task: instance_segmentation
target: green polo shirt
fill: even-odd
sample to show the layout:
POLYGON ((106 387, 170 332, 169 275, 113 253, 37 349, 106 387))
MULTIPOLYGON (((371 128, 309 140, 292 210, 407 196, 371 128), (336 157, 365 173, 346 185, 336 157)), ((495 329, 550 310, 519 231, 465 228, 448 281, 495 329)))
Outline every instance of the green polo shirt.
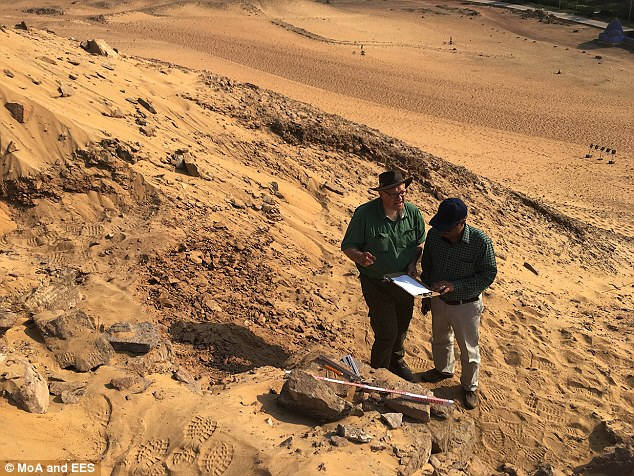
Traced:
POLYGON ((377 198, 360 206, 356 209, 347 229, 341 245, 341 249, 355 248, 361 251, 368 251, 376 257, 375 263, 367 267, 356 266, 363 275, 373 278, 381 278, 386 274, 406 271, 409 264, 413 261, 417 254, 417 248, 425 239, 425 225, 419 210, 416 206, 409 202, 405 202, 401 217, 393 222, 386 216, 381 199, 377 198))
POLYGON ((433 228, 429 231, 425 244, 421 261, 422 267, 421 281, 428 285, 441 281, 447 281, 452 282, 455 288, 454 292, 443 295, 442 299, 449 301, 468 299, 476 297, 492 284, 497 273, 496 262, 492 243, 488 236, 478 229, 466 224, 462 237, 455 245, 441 236, 440 232, 433 228))

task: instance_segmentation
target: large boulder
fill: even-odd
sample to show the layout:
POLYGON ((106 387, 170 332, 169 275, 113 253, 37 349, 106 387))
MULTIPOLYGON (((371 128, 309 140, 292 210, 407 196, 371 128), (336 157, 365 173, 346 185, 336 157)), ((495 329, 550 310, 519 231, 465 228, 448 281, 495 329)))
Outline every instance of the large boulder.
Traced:
POLYGON ((72 367, 79 371, 84 372, 91 370, 103 364, 107 364, 114 354, 113 348, 103 334, 98 332, 92 318, 79 309, 59 314, 47 311, 34 315, 34 321, 44 339, 46 346, 52 351, 61 367, 66 368, 72 367))
POLYGON ((29 412, 43 414, 48 410, 49 402, 49 394, 48 385, 32 364, 22 357, 4 357, 0 356, 0 393, 7 396, 21 408, 29 412))
POLYGON ((332 422, 343 418, 349 415, 353 407, 351 403, 338 396, 325 382, 316 379, 311 375, 304 371, 299 369, 295 369, 291 373, 282 388, 278 401, 280 405, 294 411, 315 419, 322 421, 332 422))
POLYGON ((92 54, 97 55, 109 57, 117 57, 118 55, 117 51, 114 49, 103 40, 99 39, 94 39, 81 42, 80 46, 86 51, 92 54))

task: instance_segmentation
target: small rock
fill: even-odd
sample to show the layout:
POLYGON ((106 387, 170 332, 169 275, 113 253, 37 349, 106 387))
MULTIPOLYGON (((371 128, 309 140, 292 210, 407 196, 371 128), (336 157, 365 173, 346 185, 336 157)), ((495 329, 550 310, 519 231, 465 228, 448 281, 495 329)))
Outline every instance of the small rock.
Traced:
POLYGON ((17 321, 18 315, 12 312, 5 310, 0 310, 0 335, 2 335, 14 325, 17 321))
POLYGON ((246 208, 246 204, 241 200, 236 198, 231 198, 230 201, 231 205, 236 208, 240 209, 244 209, 246 208))
POLYGON ((72 382, 58 381, 54 381, 49 384, 49 394, 56 396, 61 396, 65 392, 78 392, 82 390, 85 391, 87 386, 87 382, 72 382))
POLYGON ((369 443, 373 437, 367 433, 361 428, 351 425, 347 425, 337 424, 337 435, 345 438, 350 441, 357 443, 369 443))
POLYGON ((334 393, 334 391, 324 382, 316 379, 311 375, 304 371, 299 369, 294 369, 291 373, 283 386, 277 401, 282 406, 316 419, 327 421, 335 421, 348 416, 352 408, 351 404, 334 393))
POLYGON ((535 472, 533 476, 555 476, 555 471, 554 467, 550 464, 541 464, 535 472))
POLYGON ((191 157, 184 159, 183 165, 185 170, 188 175, 195 177, 200 177, 201 175, 198 166, 191 157))
POLYGON ((22 21, 21 23, 15 25, 15 29, 17 29, 27 31, 29 30, 29 28, 25 22, 26 21, 22 21))
POLYGON ((78 76, 72 73, 69 74, 69 79, 73 80, 77 80, 78 78, 78 76))
POLYGON ((104 40, 98 39, 95 39, 81 42, 80 47, 89 53, 96 55, 111 57, 117 57, 118 55, 117 51, 108 45, 104 40))
POLYGON ((137 99, 138 104, 139 104, 149 111, 150 113, 155 114, 157 113, 156 109, 155 109, 150 100, 145 99, 141 98, 137 99))
POLYGON ((381 419, 390 429, 394 429, 398 428, 402 426, 402 422, 403 414, 401 413, 385 413, 381 415, 381 419))
POLYGON ((151 381, 135 374, 126 376, 114 378, 110 381, 110 385, 119 391, 126 390, 132 393, 140 393, 146 390, 152 383, 151 381))
POLYGON ((149 322, 142 322, 134 324, 126 322, 120 322, 109 327, 105 332, 106 337, 114 349, 119 352, 128 352, 136 354, 145 354, 157 346, 160 341, 160 337, 155 325, 149 322))
POLYGON ((18 122, 23 124, 28 121, 31 112, 30 107, 24 105, 24 104, 20 103, 10 102, 5 103, 5 107, 10 113, 13 118, 18 122))
POLYGON ((539 275, 539 271, 535 268, 529 263, 528 262, 524 262, 523 266, 527 269, 535 274, 535 275, 539 275))
POLYGON ((184 368, 180 367, 178 370, 173 373, 173 378, 178 381, 192 385, 197 385, 197 383, 194 379, 192 375, 186 370, 184 368))
POLYGON ((371 451, 375 452, 382 451, 386 449, 386 445, 384 443, 380 443, 376 442, 378 443, 372 443, 370 446, 371 451))
POLYGON ((60 93, 60 97, 69 97, 73 95, 74 94, 74 90, 71 85, 59 83, 58 88, 58 92, 60 93))
POLYGON ((107 117, 114 118, 125 118, 125 116, 123 112, 118 108, 115 108, 103 113, 102 114, 107 117))
POLYGON ((293 436, 290 436, 280 443, 279 447, 284 447, 288 449, 290 449, 293 443, 293 436))
POLYGON ((8 69, 4 69, 4 72, 6 76, 10 78, 14 78, 15 76, 13 72, 8 69))
POLYGON ((156 128, 152 126, 143 126, 139 128, 140 132, 142 133, 148 137, 152 137, 156 136, 156 128))
POLYGON ((28 412, 42 414, 47 412, 49 404, 49 392, 47 383, 37 371, 33 365, 25 359, 9 357, 4 360, 0 360, 0 394, 6 395, 18 405, 19 407, 28 412))
POLYGON ((503 472, 504 473, 509 476, 518 476, 518 470, 515 466, 510 463, 504 463, 498 467, 498 470, 503 472))
POLYGON ((345 192, 341 187, 337 185, 332 183, 327 182, 323 184, 323 188, 339 195, 343 196, 345 192))
POLYGON ((341 447, 349 444, 349 442, 346 438, 336 435, 332 435, 329 440, 332 446, 341 447))

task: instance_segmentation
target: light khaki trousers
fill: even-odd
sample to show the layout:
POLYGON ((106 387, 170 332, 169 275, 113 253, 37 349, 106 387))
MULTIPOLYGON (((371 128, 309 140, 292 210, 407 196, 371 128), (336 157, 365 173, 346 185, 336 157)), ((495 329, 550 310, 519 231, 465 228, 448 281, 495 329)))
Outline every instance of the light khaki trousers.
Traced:
POLYGON ((477 389, 480 360, 479 345, 479 332, 480 318, 483 308, 481 295, 479 300, 470 303, 455 305, 445 304, 438 296, 431 299, 432 325, 432 351, 435 367, 440 372, 453 374, 455 368, 454 345, 454 335, 459 347, 462 368, 460 380, 462 387, 466 390, 473 391, 477 389))

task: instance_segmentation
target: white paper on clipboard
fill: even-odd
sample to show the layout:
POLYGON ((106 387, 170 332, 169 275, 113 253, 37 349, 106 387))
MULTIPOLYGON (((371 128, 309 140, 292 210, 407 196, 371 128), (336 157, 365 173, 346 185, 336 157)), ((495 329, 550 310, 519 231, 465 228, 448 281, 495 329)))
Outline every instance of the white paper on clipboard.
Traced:
POLYGON ((413 296, 421 296, 425 297, 430 296, 434 293, 422 284, 408 275, 404 274, 399 276, 389 278, 392 282, 413 296))

